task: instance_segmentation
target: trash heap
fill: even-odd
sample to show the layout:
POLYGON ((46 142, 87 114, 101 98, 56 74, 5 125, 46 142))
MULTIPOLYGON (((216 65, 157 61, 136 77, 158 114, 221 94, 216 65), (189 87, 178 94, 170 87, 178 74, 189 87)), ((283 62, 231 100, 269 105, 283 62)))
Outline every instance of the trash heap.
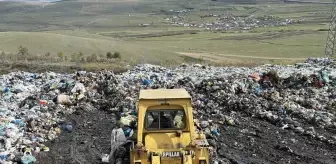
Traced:
POLYGON ((27 163, 36 161, 34 154, 50 150, 44 143, 55 138, 63 132, 71 132, 76 129, 72 124, 64 120, 65 116, 74 112, 98 110, 109 111, 118 115, 120 120, 124 123, 136 113, 136 100, 140 89, 175 88, 186 88, 192 96, 195 117, 200 120, 200 124, 210 139, 215 139, 220 136, 221 131, 224 126, 239 124, 235 119, 236 113, 243 113, 272 123, 280 128, 290 130, 315 137, 330 144, 336 144, 336 136, 322 136, 316 133, 312 126, 316 126, 328 130, 336 127, 335 111, 336 107, 336 62, 329 59, 320 58, 316 59, 309 59, 305 62, 287 66, 271 65, 264 65, 252 68, 238 67, 215 67, 196 64, 192 65, 183 65, 170 69, 159 66, 147 64, 139 65, 124 73, 116 75, 111 71, 104 70, 96 73, 81 71, 71 74, 60 74, 49 72, 39 74, 23 72, 14 72, 0 76, 0 163, 8 163, 16 162, 27 163))

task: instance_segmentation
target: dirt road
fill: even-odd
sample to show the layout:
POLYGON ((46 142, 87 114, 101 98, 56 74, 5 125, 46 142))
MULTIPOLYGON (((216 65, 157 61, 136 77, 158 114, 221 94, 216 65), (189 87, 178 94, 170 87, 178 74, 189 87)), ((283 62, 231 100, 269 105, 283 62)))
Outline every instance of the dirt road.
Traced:
POLYGON ((180 52, 175 52, 181 55, 183 55, 195 58, 202 58, 205 60, 207 60, 215 62, 221 62, 227 60, 229 59, 227 58, 238 58, 253 59, 257 59, 274 60, 294 60, 292 61, 306 60, 306 58, 290 58, 272 57, 266 57, 256 56, 238 55, 224 54, 206 53, 198 53, 180 52))

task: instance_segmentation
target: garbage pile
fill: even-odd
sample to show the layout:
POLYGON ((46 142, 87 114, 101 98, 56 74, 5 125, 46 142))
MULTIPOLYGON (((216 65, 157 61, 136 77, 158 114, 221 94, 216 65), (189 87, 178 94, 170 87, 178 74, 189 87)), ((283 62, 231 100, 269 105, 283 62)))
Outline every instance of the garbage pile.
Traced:
POLYGON ((114 112, 124 124, 129 124, 128 117, 133 119, 137 109, 135 103, 140 89, 175 88, 186 88, 192 96, 195 113, 195 117, 200 120, 200 126, 205 129, 208 138, 213 139, 220 138, 222 127, 239 124, 235 117, 237 113, 241 113, 270 122, 278 127, 314 137, 329 144, 336 144, 336 136, 323 136, 314 131, 313 127, 318 127, 327 130, 336 128, 335 110, 336 106, 336 62, 329 59, 320 59, 309 59, 305 62, 287 66, 271 65, 264 65, 252 68, 238 67, 219 67, 205 66, 197 64, 191 65, 184 64, 179 67, 170 69, 159 66, 147 64, 139 65, 128 71, 119 75, 107 70, 95 73, 82 71, 71 74, 59 74, 48 72, 39 74, 23 72, 14 72, 0 76, 0 163, 10 163, 15 162, 28 163, 36 161, 34 155, 42 151, 50 151, 43 143, 54 139, 63 132, 71 133, 76 127, 64 119, 66 115, 76 112, 98 110, 114 112))

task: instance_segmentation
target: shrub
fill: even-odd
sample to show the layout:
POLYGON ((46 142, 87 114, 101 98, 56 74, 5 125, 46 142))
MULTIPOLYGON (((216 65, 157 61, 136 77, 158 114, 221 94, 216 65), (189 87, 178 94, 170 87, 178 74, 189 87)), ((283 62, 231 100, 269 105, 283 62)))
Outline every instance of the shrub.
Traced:
POLYGON ((85 55, 81 52, 79 52, 78 57, 81 58, 85 55))
POLYGON ((49 57, 51 54, 52 53, 48 52, 45 54, 45 57, 49 57))
POLYGON ((121 56, 119 52, 115 52, 112 57, 113 58, 121 58, 121 56))
POLYGON ((75 53, 74 52, 71 56, 71 60, 69 61, 74 62, 78 61, 78 55, 75 53))
POLYGON ((329 31, 329 29, 319 29, 316 31, 329 31))
POLYGON ((64 53, 62 52, 58 52, 58 54, 57 54, 59 58, 63 59, 64 57, 64 53))
POLYGON ((24 55, 28 54, 28 48, 21 46, 19 46, 18 50, 18 54, 24 55))
POLYGON ((113 56, 111 52, 107 52, 106 57, 108 59, 114 58, 113 57, 113 56))
POLYGON ((86 60, 83 53, 81 52, 77 53, 73 53, 71 56, 71 60, 69 61, 74 62, 82 62, 86 61, 86 60))
POLYGON ((94 52, 92 55, 87 57, 87 62, 97 62, 98 61, 98 57, 94 52))
POLYGON ((83 55, 80 59, 80 62, 86 62, 86 59, 83 55))

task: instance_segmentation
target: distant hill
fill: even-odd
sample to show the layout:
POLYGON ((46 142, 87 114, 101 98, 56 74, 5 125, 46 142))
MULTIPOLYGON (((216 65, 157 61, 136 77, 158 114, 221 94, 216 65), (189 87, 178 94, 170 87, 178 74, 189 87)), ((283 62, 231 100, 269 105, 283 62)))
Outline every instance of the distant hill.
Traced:
POLYGON ((61 1, 63 0, 0 0, 0 2, 56 2, 61 1))
POLYGON ((265 3, 273 3, 281 1, 282 0, 210 0, 213 1, 228 3, 241 4, 252 4, 263 3, 267 2, 265 3))
POLYGON ((322 4, 333 4, 333 0, 284 0, 285 3, 307 3, 322 4))

